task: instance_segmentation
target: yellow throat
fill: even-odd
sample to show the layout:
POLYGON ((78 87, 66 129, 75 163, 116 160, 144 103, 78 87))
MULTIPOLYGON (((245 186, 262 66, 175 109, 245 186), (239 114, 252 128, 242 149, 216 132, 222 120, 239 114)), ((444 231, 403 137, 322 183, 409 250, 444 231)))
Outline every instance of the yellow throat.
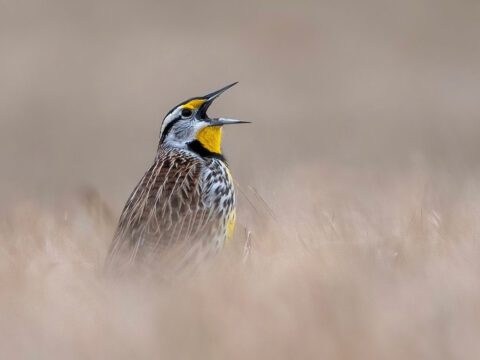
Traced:
POLYGON ((204 128, 197 133, 196 138, 202 145, 205 148, 209 151, 214 153, 221 154, 222 126, 209 126, 204 128))

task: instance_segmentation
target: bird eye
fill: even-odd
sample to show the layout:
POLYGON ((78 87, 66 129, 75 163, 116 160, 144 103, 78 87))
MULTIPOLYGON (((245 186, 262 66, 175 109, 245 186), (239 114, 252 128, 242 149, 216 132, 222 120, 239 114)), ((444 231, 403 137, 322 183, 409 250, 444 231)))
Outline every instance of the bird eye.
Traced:
POLYGON ((189 109, 183 109, 181 113, 182 117, 190 117, 192 115, 192 111, 189 109))

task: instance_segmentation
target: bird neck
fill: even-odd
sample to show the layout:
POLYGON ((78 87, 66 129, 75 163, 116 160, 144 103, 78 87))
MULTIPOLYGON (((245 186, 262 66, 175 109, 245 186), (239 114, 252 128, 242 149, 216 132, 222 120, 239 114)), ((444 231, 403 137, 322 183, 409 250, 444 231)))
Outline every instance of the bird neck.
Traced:
POLYGON ((222 126, 208 126, 199 131, 196 136, 196 139, 202 146, 204 148, 210 152, 215 154, 222 155, 221 147, 222 137, 222 126))
POLYGON ((205 148, 199 140, 195 140, 188 143, 187 144, 188 149, 203 158, 216 159, 223 161, 226 165, 227 162, 225 158, 221 153, 217 153, 209 151, 207 148, 205 148))

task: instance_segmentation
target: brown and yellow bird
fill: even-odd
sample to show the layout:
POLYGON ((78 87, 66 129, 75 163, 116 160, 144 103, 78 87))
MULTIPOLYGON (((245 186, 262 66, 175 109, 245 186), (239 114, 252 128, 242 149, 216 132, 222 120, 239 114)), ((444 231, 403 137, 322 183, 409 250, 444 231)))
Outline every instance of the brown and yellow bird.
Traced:
POLYGON ((207 95, 190 99, 181 103, 168 112, 163 121, 160 134, 160 140, 155 160, 133 191, 125 205, 106 260, 107 269, 123 267, 140 262, 164 262, 170 266, 179 269, 188 264, 202 259, 218 251, 227 239, 232 237, 236 219, 235 206, 235 195, 233 179, 222 151, 222 129, 224 125, 247 123, 243 121, 223 118, 208 118, 207 109, 218 96, 237 83, 233 83, 207 95))

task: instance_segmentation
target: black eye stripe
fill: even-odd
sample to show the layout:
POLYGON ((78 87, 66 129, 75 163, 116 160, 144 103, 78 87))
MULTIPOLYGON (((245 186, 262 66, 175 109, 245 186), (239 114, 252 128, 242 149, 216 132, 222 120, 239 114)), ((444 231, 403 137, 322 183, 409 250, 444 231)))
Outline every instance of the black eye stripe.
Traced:
POLYGON ((175 123, 176 123, 183 118, 180 116, 179 116, 175 118, 167 124, 161 136, 160 142, 163 142, 166 137, 175 123))

